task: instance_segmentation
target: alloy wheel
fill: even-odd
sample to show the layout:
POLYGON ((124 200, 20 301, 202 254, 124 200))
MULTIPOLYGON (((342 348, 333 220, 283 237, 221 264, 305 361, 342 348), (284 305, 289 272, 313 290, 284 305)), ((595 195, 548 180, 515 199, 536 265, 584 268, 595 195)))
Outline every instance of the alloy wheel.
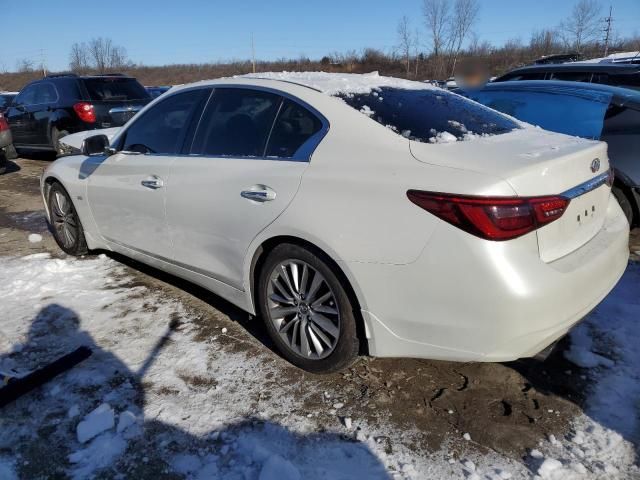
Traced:
POLYGON ((78 224, 70 202, 63 193, 56 191, 53 196, 52 208, 53 224, 58 238, 66 248, 72 248, 75 244, 77 240, 78 224))
POLYGON ((299 260, 290 259, 279 263, 271 273, 267 287, 267 304, 270 320, 281 338, 291 350, 307 359, 322 359, 331 354, 337 345, 340 334, 340 314, 335 295, 323 275, 308 264, 299 260))

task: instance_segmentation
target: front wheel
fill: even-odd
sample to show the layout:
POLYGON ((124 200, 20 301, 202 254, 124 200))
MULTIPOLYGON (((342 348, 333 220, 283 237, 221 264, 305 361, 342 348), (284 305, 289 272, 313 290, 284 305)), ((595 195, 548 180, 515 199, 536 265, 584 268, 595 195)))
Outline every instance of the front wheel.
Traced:
POLYGON ((73 204, 68 194, 61 184, 56 182, 50 187, 48 204, 52 231, 55 241, 64 252, 71 255, 78 256, 86 254, 88 250, 82 226, 73 204))
POLYGON ((258 285, 259 309, 270 336, 286 359, 302 369, 316 373, 328 373, 346 368, 356 359, 359 346, 354 309, 345 289, 332 267, 325 260, 306 248, 291 244, 283 244, 273 249, 268 255, 260 273, 258 285))

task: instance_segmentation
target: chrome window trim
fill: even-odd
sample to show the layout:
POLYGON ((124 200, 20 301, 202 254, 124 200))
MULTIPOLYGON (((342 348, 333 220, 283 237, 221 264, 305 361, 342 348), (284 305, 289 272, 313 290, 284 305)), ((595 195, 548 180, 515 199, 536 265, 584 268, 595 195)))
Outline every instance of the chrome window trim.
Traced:
POLYGON ((606 184, 609 178, 609 172, 605 172, 576 186, 562 193, 561 196, 571 199, 576 198, 596 189, 605 184, 606 184))

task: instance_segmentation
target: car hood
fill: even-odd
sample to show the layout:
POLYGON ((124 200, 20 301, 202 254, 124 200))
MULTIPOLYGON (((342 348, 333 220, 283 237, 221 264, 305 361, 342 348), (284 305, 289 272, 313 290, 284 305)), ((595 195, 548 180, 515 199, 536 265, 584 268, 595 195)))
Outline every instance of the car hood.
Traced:
POLYGON ((73 149, 81 150, 83 140, 88 137, 102 134, 107 136, 110 142, 116 135, 121 129, 121 127, 113 127, 109 128, 90 130, 80 132, 68 135, 60 139, 59 141, 64 144, 73 149))

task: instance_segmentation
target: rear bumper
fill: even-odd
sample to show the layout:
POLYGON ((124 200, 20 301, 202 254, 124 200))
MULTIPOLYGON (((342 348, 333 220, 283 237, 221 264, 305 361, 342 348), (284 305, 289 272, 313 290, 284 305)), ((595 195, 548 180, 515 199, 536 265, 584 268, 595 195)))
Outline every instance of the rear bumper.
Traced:
POLYGON ((628 224, 617 202, 611 197, 604 226, 596 236, 576 251, 551 263, 541 262, 535 233, 507 242, 488 242, 463 233, 448 225, 443 225, 436 231, 418 260, 410 265, 346 264, 365 296, 362 302, 371 354, 375 356, 405 356, 464 361, 507 361, 535 355, 563 335, 594 308, 611 290, 622 276, 628 261, 628 224))

